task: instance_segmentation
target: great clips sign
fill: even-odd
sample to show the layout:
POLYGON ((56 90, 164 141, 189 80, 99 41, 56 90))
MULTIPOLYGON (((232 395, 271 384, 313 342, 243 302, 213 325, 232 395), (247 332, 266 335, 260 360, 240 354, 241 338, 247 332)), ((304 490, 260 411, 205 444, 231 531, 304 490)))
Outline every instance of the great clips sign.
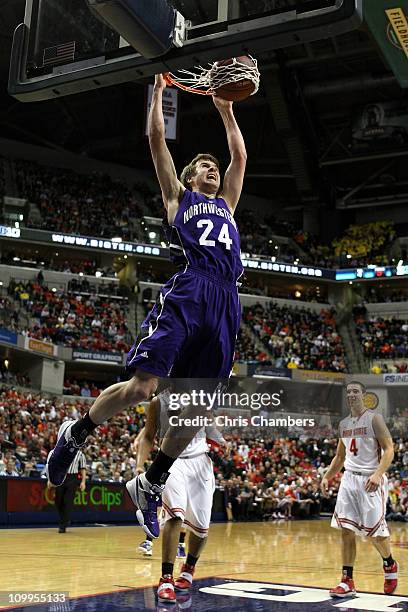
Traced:
MULTIPOLYGON (((48 489, 44 480, 16 479, 7 480, 6 507, 8 512, 40 512, 55 511, 55 489, 48 489)), ((119 511, 134 511, 134 507, 122 484, 100 483, 88 483, 85 491, 77 490, 74 499, 74 511, 103 512, 113 513, 119 511)))

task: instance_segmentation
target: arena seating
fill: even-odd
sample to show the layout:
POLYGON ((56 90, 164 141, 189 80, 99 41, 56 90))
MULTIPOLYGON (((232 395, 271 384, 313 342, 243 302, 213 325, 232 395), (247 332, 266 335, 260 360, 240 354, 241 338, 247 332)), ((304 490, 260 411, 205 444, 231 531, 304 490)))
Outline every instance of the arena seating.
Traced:
MULTIPOLYGON (((327 498, 322 498, 319 492, 319 481, 336 450, 336 439, 295 439, 267 437, 261 440, 254 440, 244 434, 230 438, 232 452, 229 456, 220 448, 213 444, 210 453, 215 467, 216 485, 224 494, 225 505, 235 520, 248 520, 319 517, 320 512, 331 512, 335 502, 340 478, 333 481, 327 498)), ((3 475, 8 464, 21 476, 41 477, 47 454, 54 445, 59 426, 64 419, 77 418, 87 410, 90 404, 77 398, 55 397, 29 390, 24 391, 3 384, 0 388, 0 476, 3 475)), ((137 409, 118 415, 89 438, 85 452, 92 480, 123 482, 133 477, 136 460, 131 444, 143 424, 143 409, 137 409)), ((408 484, 408 440, 401 439, 395 441, 395 459, 389 475, 390 487, 389 517, 398 520, 407 520, 408 484)))
POLYGON ((276 367, 285 367, 324 370, 342 372, 347 371, 344 349, 341 338, 337 332, 333 310, 322 310, 319 315, 305 309, 298 308, 280 307, 271 301, 267 309, 259 304, 244 309, 244 319, 261 341, 272 356, 276 367))
POLYGON ((20 198, 26 198, 29 202, 37 205, 41 216, 39 221, 33 214, 28 220, 28 226, 42 229, 86 235, 94 235, 110 238, 118 236, 126 240, 138 239, 137 230, 132 228, 131 220, 140 218, 143 214, 141 204, 136 195, 136 191, 131 192, 122 181, 113 181, 109 176, 100 174, 83 175, 70 170, 47 167, 36 163, 18 160, 14 162, 18 190, 20 198))
POLYGON ((126 314, 128 307, 127 300, 120 296, 114 295, 117 291, 117 284, 112 287, 113 294, 108 296, 91 293, 88 285, 84 286, 84 281, 74 287, 71 281, 71 291, 65 292, 60 289, 51 289, 36 282, 20 283, 12 281, 8 288, 8 294, 20 306, 19 319, 15 326, 19 331, 37 339, 48 341, 58 345, 94 350, 113 350, 127 352, 130 347, 132 339, 126 323, 126 314), (20 325, 25 314, 26 325, 20 325))
POLYGON ((247 332, 241 327, 238 334, 235 350, 235 355, 234 360, 238 362, 261 362, 269 366, 271 363, 266 352, 256 348, 255 344, 247 332))
MULTIPOLYGON (((30 227, 86 235, 91 231, 92 235, 110 238, 118 236, 126 240, 147 241, 142 227, 137 223, 145 215, 162 218, 163 210, 160 194, 153 192, 147 184, 139 182, 129 189, 124 183, 102 174, 80 174, 71 170, 52 167, 21 160, 13 160, 18 195, 36 205, 40 216, 30 215, 26 224, 30 227)), ((245 196, 243 196, 243 205, 237 213, 237 221, 240 228, 242 252, 273 257, 282 262, 305 264, 331 268, 364 266, 370 264, 385 265, 391 263, 389 249, 396 235, 391 223, 384 221, 372 223, 363 226, 352 226, 340 237, 331 244, 321 244, 317 238, 286 221, 282 221, 271 216, 259 219, 251 209, 243 211, 245 196), (360 240, 362 232, 365 240, 360 240)), ((0 195, 4 181, 0 170, 0 195)))
POLYGON ((386 318, 376 315, 369 315, 364 308, 359 308, 354 310, 356 330, 360 340, 365 356, 370 359, 405 359, 408 355, 408 318, 403 319, 399 318, 386 318))

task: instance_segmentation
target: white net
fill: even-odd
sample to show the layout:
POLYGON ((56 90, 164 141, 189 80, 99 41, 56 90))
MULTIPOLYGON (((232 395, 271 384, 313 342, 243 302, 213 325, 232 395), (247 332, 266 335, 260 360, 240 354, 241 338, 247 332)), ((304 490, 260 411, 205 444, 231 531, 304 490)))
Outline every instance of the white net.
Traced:
POLYGON ((255 94, 259 90, 260 74, 257 65, 257 60, 249 56, 254 65, 248 65, 241 62, 235 57, 230 64, 224 64, 220 65, 216 62, 208 65, 208 67, 196 66, 193 70, 179 69, 178 74, 168 73, 168 81, 172 84, 184 90, 199 94, 207 95, 211 95, 223 86, 245 80, 251 81, 254 85, 254 89, 251 95, 255 94))

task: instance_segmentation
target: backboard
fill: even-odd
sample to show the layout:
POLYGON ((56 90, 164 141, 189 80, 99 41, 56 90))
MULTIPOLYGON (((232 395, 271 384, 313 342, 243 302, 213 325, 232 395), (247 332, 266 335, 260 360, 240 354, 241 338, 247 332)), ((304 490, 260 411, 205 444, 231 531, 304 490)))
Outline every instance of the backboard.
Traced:
POLYGON ((176 70, 248 53, 256 57, 257 53, 333 36, 359 27, 362 19, 362 0, 175 0, 170 2, 186 20, 184 39, 179 48, 173 48, 163 56, 149 60, 143 57, 118 34, 96 18, 89 9, 86 0, 26 0, 25 22, 17 27, 13 42, 9 80, 9 93, 22 101, 42 100, 64 96, 114 84, 139 80, 157 73, 176 70))

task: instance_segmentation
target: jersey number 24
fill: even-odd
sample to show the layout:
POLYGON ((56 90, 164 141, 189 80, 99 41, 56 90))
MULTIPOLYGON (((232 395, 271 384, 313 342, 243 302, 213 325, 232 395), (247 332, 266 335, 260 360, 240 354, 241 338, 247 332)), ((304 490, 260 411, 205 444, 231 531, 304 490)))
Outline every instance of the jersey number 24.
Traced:
MULTIPOLYGON (((214 225, 212 221, 208 219, 202 219, 197 222, 197 228, 205 228, 199 239, 199 244, 203 246, 215 247, 216 243, 215 240, 211 240, 207 239, 214 227, 214 225)), ((220 231, 218 238, 218 242, 225 244, 225 248, 228 250, 231 250, 232 240, 229 235, 228 224, 224 223, 220 231)))

